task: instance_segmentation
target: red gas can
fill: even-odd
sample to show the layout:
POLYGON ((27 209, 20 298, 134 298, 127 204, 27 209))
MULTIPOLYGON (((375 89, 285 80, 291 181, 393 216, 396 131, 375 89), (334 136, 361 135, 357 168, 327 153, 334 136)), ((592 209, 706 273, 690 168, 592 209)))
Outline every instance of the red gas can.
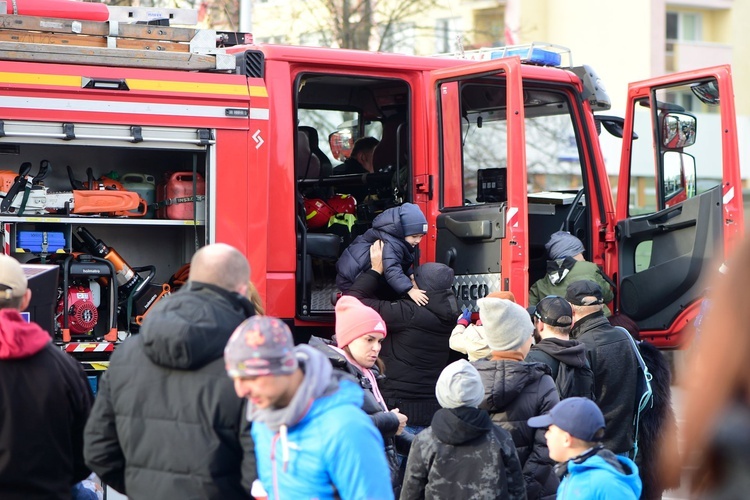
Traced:
POLYGON ((177 172, 166 175, 164 180, 157 189, 157 201, 159 205, 156 216, 163 219, 190 220, 195 219, 201 221, 205 220, 205 181, 200 173, 195 173, 195 183, 192 172, 177 172), (195 184, 196 197, 194 196, 193 189, 195 184), (196 211, 194 216, 194 206, 196 211))

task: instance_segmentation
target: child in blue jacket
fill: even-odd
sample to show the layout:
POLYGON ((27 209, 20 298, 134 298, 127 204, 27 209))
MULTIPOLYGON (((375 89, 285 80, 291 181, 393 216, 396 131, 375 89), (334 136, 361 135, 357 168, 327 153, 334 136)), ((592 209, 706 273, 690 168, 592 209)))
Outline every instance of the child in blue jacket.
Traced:
POLYGON ((556 470, 562 477, 557 493, 557 499, 594 500, 602 499, 638 500, 643 489, 636 464, 627 457, 617 455, 606 449, 598 442, 604 435, 605 421, 602 413, 594 402, 586 398, 570 397, 559 402, 548 414, 530 418, 527 424, 533 428, 548 428, 545 435, 550 457, 559 463, 556 470))
POLYGON ((425 305, 428 301, 426 293, 418 288, 413 278, 414 251, 416 247, 427 232, 428 226, 427 221, 418 206, 410 203, 386 210, 374 219, 372 227, 353 241, 342 254, 336 265, 337 273, 336 284, 342 292, 347 292, 358 275, 370 268, 370 247, 378 240, 383 241, 383 260, 385 280, 395 294, 395 298, 408 294, 418 305, 425 305))

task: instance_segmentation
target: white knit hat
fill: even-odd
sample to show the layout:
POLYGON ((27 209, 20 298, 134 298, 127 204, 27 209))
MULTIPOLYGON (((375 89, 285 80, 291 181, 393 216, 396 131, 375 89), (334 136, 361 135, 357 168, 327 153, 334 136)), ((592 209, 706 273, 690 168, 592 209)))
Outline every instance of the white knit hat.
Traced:
POLYGON ((444 408, 456 408, 464 406, 472 407, 476 407, 481 403, 484 398, 484 389, 480 375, 474 366, 464 359, 460 359, 444 368, 439 377, 437 382, 435 391, 439 404, 444 408))
POLYGON ((479 314, 489 346, 492 351, 511 351, 518 350, 531 336, 534 328, 527 310, 521 306, 511 301, 497 298, 488 297, 478 300, 479 314))

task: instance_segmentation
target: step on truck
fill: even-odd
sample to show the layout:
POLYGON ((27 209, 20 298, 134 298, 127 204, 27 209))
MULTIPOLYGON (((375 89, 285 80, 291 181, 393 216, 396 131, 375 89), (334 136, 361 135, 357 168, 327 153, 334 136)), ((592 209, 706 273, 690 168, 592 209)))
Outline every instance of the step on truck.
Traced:
POLYGON ((251 38, 188 28, 3 15, 0 30, 0 222, 3 251, 30 265, 57 267, 59 277, 46 326, 60 345, 92 365, 105 360, 117 343, 137 332, 152 306, 184 283, 184 266, 199 247, 216 241, 231 244, 246 254, 268 314, 287 320, 301 341, 310 333, 331 334, 334 320, 335 262, 347 244, 383 210, 407 202, 418 204, 430 226, 418 249, 418 262, 442 262, 455 270, 454 292, 461 306, 476 311, 476 300, 495 290, 509 290, 526 306, 529 286, 546 273, 545 244, 554 231, 567 230, 584 242, 586 259, 596 263, 614 284, 615 298, 610 307, 635 319, 644 337, 665 348, 679 347, 699 307, 707 276, 714 272, 743 236, 743 216, 731 67, 718 66, 630 84, 624 117, 609 116, 610 100, 592 66, 571 67, 569 51, 550 45, 490 49, 466 54, 423 57, 323 48, 253 44, 251 38), (337 175, 335 168, 350 152, 354 139, 370 136, 379 140, 372 173, 337 175), (327 200, 354 191, 359 201, 321 223, 312 224, 309 200, 327 200), (608 174, 607 162, 620 168, 608 174))

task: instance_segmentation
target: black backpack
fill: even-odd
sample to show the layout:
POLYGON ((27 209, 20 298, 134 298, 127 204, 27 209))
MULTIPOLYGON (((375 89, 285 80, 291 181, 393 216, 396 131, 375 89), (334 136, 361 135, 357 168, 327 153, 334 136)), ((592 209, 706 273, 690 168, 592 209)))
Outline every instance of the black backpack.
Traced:
POLYGON ((585 366, 578 367, 559 362, 555 382, 561 400, 570 397, 585 397, 595 401, 594 388, 594 374, 587 359, 585 366))
POLYGON ((636 394, 634 423, 634 445, 628 457, 635 461, 637 457, 639 449, 639 437, 641 417, 643 412, 654 406, 654 397, 652 387, 653 376, 644 360, 640 351, 641 342, 636 343, 628 331, 623 327, 619 326, 615 326, 615 328, 625 333, 629 341, 638 361, 638 377, 636 390, 636 394))

